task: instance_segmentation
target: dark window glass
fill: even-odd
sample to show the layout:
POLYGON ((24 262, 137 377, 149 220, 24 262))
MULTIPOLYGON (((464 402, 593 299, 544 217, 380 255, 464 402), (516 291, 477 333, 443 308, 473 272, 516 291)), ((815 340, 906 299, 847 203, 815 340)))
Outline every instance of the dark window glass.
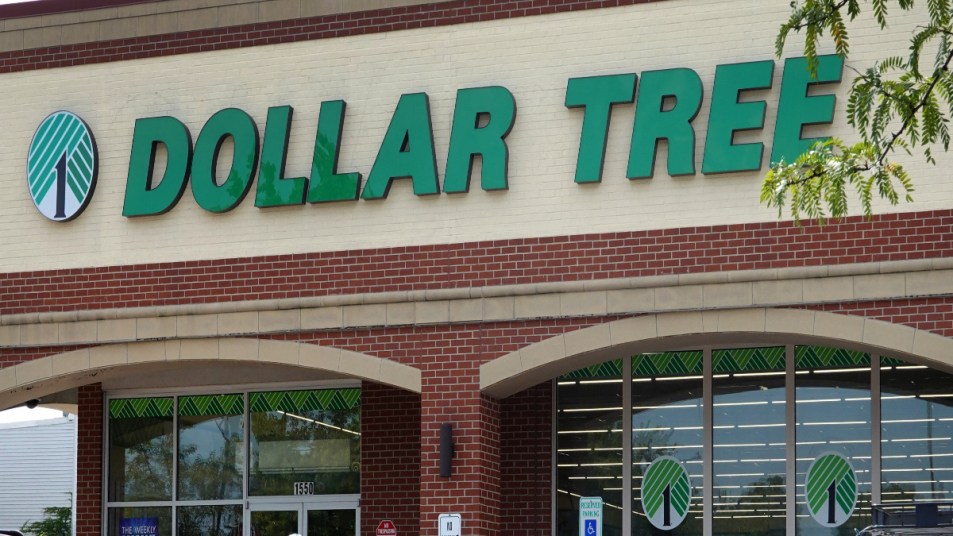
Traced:
POLYGON ((244 396, 239 394, 179 396, 178 409, 178 500, 209 500, 242 499, 242 491, 244 460, 243 422, 244 408, 244 396))
POLYGON ((632 529, 634 534, 651 534, 657 531, 648 520, 642 500, 643 476, 651 463, 662 456, 672 457, 679 461, 688 472, 691 485, 691 499, 686 517, 675 529, 665 533, 676 535, 701 535, 703 528, 703 409, 702 351, 669 352, 637 355, 632 358, 632 529))
MULTIPOLYGON (((796 349, 796 374, 795 385, 796 407, 796 522, 798 536, 837 536, 847 533, 852 534, 870 524, 871 478, 871 429, 870 356, 864 353, 832 348, 799 345, 796 349), (857 499, 852 514, 844 523, 835 528, 828 528, 818 523, 809 511, 805 494, 807 473, 814 461, 829 453, 838 454, 848 461, 854 472, 853 485, 846 484, 846 488, 855 487, 857 499)), ((836 509, 849 503, 845 500, 839 505, 834 496, 834 506, 825 500, 819 512, 823 519, 831 514, 831 507, 835 507, 835 520, 839 514, 836 509)), ((829 496, 815 493, 815 506, 829 496)))
POLYGON ((307 512, 307 536, 354 536, 356 533, 356 515, 354 510, 313 510, 307 512))
POLYGON ((249 400, 251 422, 249 492, 252 496, 273 495, 294 495, 295 482, 313 483, 314 494, 346 494, 359 493, 360 477, 360 389, 326 389, 309 391, 291 391, 252 393, 249 400))
POLYGON ((898 360, 883 358, 881 366, 881 417, 882 451, 881 470, 882 480, 881 494, 883 504, 918 501, 953 501, 953 375, 919 366, 913 366, 898 360))
POLYGON ((203 505, 201 506, 186 506, 177 508, 177 536, 242 536, 242 505, 203 505))
POLYGON ((622 497, 623 482, 622 477, 622 361, 615 360, 576 371, 559 379, 557 386, 558 411, 557 416, 557 489, 556 493, 557 513, 557 533, 562 536, 577 536, 579 532, 579 497, 603 497, 603 535, 608 536, 621 535, 623 510, 622 497))
POLYGON ((133 399, 114 399, 109 401, 109 472, 108 501, 151 501, 172 499, 173 422, 173 398, 137 398, 133 399))
POLYGON ((713 350, 713 535, 783 535, 785 530, 786 508, 785 351, 782 347, 713 350))

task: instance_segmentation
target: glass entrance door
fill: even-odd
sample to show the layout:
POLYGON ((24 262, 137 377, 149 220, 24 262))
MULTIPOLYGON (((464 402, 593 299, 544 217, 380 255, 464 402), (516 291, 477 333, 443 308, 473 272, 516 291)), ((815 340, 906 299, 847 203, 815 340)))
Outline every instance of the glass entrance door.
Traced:
POLYGON ((306 536, 356 536, 358 533, 358 518, 356 509, 322 510, 312 509, 314 510, 307 510, 305 531, 301 533, 306 536))
POLYGON ((306 536, 358 536, 359 526, 359 510, 355 501, 335 502, 280 502, 251 503, 247 512, 245 536, 288 536, 295 534, 306 536))
POLYGON ((278 510, 254 510, 250 511, 250 522, 248 525, 251 529, 245 536, 288 536, 291 534, 300 533, 300 510, 294 509, 282 509, 278 510))

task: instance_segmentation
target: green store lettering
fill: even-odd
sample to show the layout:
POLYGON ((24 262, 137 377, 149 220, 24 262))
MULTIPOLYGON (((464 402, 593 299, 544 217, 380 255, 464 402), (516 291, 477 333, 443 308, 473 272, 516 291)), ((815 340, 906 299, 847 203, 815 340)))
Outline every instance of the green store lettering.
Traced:
MULTIPOLYGON (((256 173, 255 206, 260 208, 386 198, 394 180, 409 179, 415 196, 438 195, 440 190, 429 100, 426 93, 411 93, 400 96, 366 182, 357 171, 344 172, 337 170, 347 104, 343 100, 325 101, 320 106, 309 177, 286 177, 285 170, 293 113, 292 106, 274 106, 267 111, 264 133, 260 138, 256 122, 245 111, 235 108, 222 109, 208 119, 194 143, 188 128, 178 119, 167 116, 137 119, 132 144, 123 213, 127 217, 160 215, 174 208, 190 184, 195 202, 208 212, 219 213, 235 209, 251 191, 256 173), (230 137, 234 147, 232 163, 224 180, 218 180, 217 163, 221 147, 230 137), (160 146, 165 148, 166 166, 161 180, 154 180, 155 162, 160 146)), ((637 74, 621 74, 569 79, 564 105, 583 110, 575 183, 600 183, 613 105, 637 103, 626 175, 630 179, 652 178, 659 140, 668 142, 667 172, 672 176, 695 174, 696 146, 694 120, 703 102, 703 87, 697 72, 684 68, 643 72, 637 93, 637 74)), ((509 151, 506 140, 516 121, 516 103, 511 91, 499 86, 460 89, 457 93, 443 184, 444 193, 468 193, 475 159, 481 157, 480 187, 485 191, 507 190, 509 151)), ((763 129, 766 110, 765 101, 740 101, 744 91, 771 89, 774 61, 769 60, 716 66, 701 173, 708 175, 762 169, 763 143, 733 143, 735 132, 763 129)), ((785 60, 770 162, 790 161, 809 148, 816 139, 802 137, 803 126, 833 122, 834 95, 808 95, 810 86, 840 81, 844 61, 838 55, 820 56, 816 78, 810 77, 804 57, 785 60)))
MULTIPOLYGON (((190 182, 195 202, 205 210, 215 213, 227 212, 238 206, 251 190, 256 168, 258 172, 255 205, 261 208, 327 202, 382 199, 387 197, 392 181, 410 178, 415 195, 440 194, 428 96, 424 92, 401 95, 363 190, 361 173, 337 170, 346 106, 343 100, 321 102, 310 175, 306 177, 285 177, 285 168, 293 111, 292 106, 279 106, 268 109, 263 141, 259 137, 255 121, 245 112, 236 108, 227 108, 216 113, 206 122, 193 146, 190 131, 181 121, 168 116, 139 119, 135 124, 123 211, 125 217, 151 216, 168 212, 178 203, 190 182), (233 139, 234 151, 230 170, 223 181, 218 181, 216 165, 221 147, 229 138, 233 139), (155 161, 160 146, 164 146, 167 160, 163 176, 157 182, 154 177, 155 161)), ((485 190, 507 190, 508 147, 505 140, 515 121, 517 103, 506 88, 494 86, 462 89, 457 94, 444 187, 445 193, 466 193, 469 189, 474 159, 481 156, 481 187, 485 190)))

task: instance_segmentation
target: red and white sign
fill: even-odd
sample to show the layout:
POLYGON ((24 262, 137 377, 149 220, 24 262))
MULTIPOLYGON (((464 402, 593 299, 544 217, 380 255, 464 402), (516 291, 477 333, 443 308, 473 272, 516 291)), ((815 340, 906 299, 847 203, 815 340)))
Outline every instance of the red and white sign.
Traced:
POLYGON ((389 520, 382 520, 377 527, 376 532, 376 536, 397 536, 397 529, 393 522, 389 520))

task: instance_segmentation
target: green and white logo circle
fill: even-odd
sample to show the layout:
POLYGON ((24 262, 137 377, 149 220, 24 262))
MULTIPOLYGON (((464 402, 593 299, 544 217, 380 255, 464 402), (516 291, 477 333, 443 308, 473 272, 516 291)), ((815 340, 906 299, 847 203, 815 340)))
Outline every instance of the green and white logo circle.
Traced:
POLYGON ((645 473, 642 483, 642 504, 644 513, 651 524, 655 527, 662 530, 672 530, 681 524, 687 515, 691 501, 691 484, 687 470, 677 459, 667 456, 657 458, 651 463, 645 473))
POLYGON ((838 527, 849 519, 857 503, 858 493, 856 475, 852 466, 845 457, 837 453, 826 453, 817 458, 811 465, 808 470, 805 482, 806 498, 808 509, 812 517, 820 524, 825 527, 838 527))
POLYGON ((59 111, 47 117, 39 126, 30 144, 27 163, 28 189, 37 208, 46 218, 56 221, 68 221, 79 216, 89 203, 95 189, 97 173, 97 158, 95 141, 89 128, 84 121, 71 112, 59 111))

